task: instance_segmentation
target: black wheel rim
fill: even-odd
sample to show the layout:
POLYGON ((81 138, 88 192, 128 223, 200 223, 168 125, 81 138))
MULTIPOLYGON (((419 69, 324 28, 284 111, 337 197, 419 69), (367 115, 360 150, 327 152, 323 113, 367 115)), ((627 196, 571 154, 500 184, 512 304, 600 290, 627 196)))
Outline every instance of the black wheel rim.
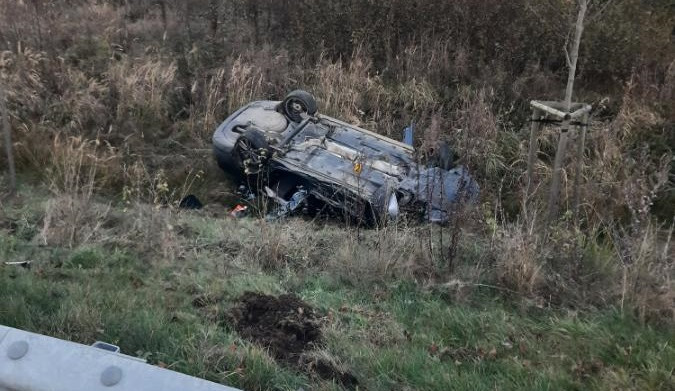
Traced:
POLYGON ((285 103, 284 109, 289 116, 295 118, 299 118, 301 114, 307 112, 307 108, 304 102, 300 100, 296 99, 290 98, 285 103))
POLYGON ((243 170, 249 169, 247 170, 251 173, 255 173, 259 172, 259 165, 261 160, 250 140, 244 138, 237 141, 237 153, 243 170))
POLYGON ((252 145, 249 140, 243 139, 242 139, 238 141, 237 147, 237 151, 241 161, 245 161, 245 160, 254 158, 253 146, 252 145))

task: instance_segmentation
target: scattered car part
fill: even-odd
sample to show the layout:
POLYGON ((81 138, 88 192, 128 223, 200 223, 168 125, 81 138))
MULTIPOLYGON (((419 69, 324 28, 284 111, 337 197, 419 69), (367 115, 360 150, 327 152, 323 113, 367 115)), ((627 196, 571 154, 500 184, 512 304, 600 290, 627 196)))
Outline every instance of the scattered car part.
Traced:
POLYGON ((20 266, 24 268, 30 268, 32 262, 30 261, 7 261, 3 263, 8 266, 20 266))
MULTIPOLYGON (((330 208, 360 222, 381 222, 403 213, 414 213, 431 222, 447 223, 456 203, 476 201, 479 186, 464 167, 452 167, 452 158, 448 147, 439 147, 441 155, 431 167, 419 163, 414 148, 407 144, 318 113, 316 102, 310 93, 296 89, 282 101, 258 101, 247 104, 228 117, 215 131, 213 137, 215 157, 223 170, 245 179, 255 191, 264 194, 266 186, 275 192, 274 200, 280 205, 285 205, 301 188, 307 193, 303 201, 313 209, 330 208)), ((412 142, 411 126, 405 140, 412 142)))
POLYGON ((403 142, 408 145, 412 147, 413 146, 414 132, 414 123, 411 123, 408 127, 404 128, 403 134, 403 142))
POLYGON ((243 217, 247 214, 248 208, 248 207, 244 205, 238 204, 229 212, 230 217, 239 218, 243 217))
POLYGON ((390 218, 395 219, 399 216, 399 208, 398 201, 395 194, 391 194, 388 205, 387 211, 390 218))
POLYGON ((186 209, 199 209, 203 208, 203 204, 202 203, 195 195, 191 194, 189 194, 182 199, 179 204, 179 208, 186 209))
POLYGON ((289 200, 286 200, 281 197, 273 190, 265 185, 265 192, 268 197, 276 201, 278 206, 273 212, 269 213, 266 217, 268 220, 272 220, 287 216, 297 210, 300 206, 304 204, 307 197, 307 191, 303 189, 299 189, 291 196, 289 200))

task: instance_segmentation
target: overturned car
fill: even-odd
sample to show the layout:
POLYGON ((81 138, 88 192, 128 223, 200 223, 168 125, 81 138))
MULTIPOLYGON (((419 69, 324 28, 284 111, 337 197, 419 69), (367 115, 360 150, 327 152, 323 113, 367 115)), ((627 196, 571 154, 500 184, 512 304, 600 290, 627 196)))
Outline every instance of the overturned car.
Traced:
POLYGON ((318 113, 316 100, 310 94, 299 89, 288 94, 283 101, 258 101, 250 103, 230 115, 216 130, 213 136, 214 153, 219 165, 225 171, 245 180, 251 189, 272 199, 277 204, 276 215, 284 215, 299 210, 329 210, 340 213, 351 221, 375 223, 397 218, 402 212, 431 222, 446 223, 457 203, 475 201, 479 187, 463 166, 453 167, 448 159, 440 159, 438 164, 421 164, 412 146, 318 113))

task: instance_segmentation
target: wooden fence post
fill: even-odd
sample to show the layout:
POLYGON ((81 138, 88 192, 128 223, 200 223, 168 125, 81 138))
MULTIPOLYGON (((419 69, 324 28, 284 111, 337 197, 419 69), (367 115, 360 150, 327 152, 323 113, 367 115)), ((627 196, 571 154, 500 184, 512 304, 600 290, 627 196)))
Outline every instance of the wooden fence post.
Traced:
POLYGON ((539 115, 539 110, 533 107, 532 112, 531 123, 529 139, 529 149, 528 153, 527 174, 526 199, 529 198, 531 186, 533 181, 533 176, 534 164, 538 147, 537 138, 537 134, 540 128, 539 115))
POLYGON ((589 118, 589 114, 587 113, 583 115, 581 120, 582 124, 578 128, 577 153, 575 164, 574 196, 573 213, 575 223, 578 223, 578 219, 579 207, 581 202, 580 197, 580 185, 583 174, 583 162, 585 146, 585 141, 589 118))
POLYGON ((558 215, 559 207, 560 190, 562 178, 562 166, 567 146, 569 126, 569 120, 564 120, 561 128, 557 151, 555 157, 549 201, 548 217, 549 221, 554 221, 558 215))

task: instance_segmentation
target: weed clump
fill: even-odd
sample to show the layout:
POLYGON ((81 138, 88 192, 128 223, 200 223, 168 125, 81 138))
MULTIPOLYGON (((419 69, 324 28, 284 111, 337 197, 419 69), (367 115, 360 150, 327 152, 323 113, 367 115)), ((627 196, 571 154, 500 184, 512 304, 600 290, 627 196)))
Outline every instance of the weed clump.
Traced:
POLYGON ((82 249, 72 254, 68 260, 64 264, 65 267, 71 268, 92 269, 100 265, 102 260, 102 256, 99 252, 92 249, 82 249))

